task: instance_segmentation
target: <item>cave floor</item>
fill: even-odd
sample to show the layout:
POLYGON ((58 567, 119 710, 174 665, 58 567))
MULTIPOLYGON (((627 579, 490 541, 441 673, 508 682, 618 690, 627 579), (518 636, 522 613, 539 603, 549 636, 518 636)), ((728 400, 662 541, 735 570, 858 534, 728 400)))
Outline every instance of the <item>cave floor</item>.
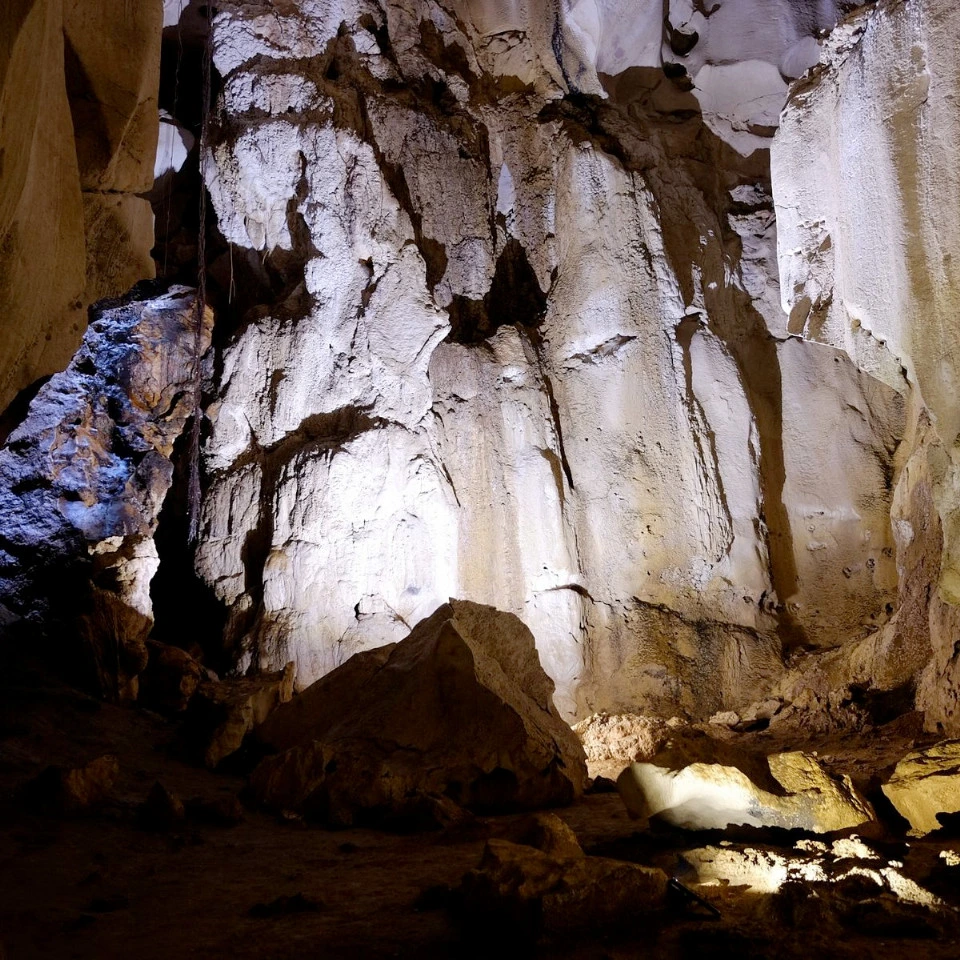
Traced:
MULTIPOLYGON (((439 898, 420 899, 424 890, 456 885, 465 872, 478 864, 487 837, 510 837, 521 817, 490 817, 442 831, 405 835, 358 829, 333 831, 248 810, 238 824, 224 826, 190 819, 165 833, 140 828, 135 813, 156 780, 181 797, 212 801, 237 796, 245 782, 240 777, 209 772, 178 760, 170 748, 177 725, 149 711, 103 704, 58 683, 32 675, 27 681, 4 678, 0 698, 0 956, 5 960, 28 958, 331 958, 442 957, 673 958, 718 957, 957 958, 960 941, 920 922, 867 912, 840 928, 737 885, 694 886, 695 891, 720 910, 720 920, 704 919, 692 910, 637 918, 630 928, 594 931, 583 937, 523 946, 504 929, 482 944, 468 942, 439 898), (78 765, 107 752, 118 756, 121 772, 110 802, 94 815, 71 818, 38 815, 17 799, 21 786, 48 764, 78 765), (284 911, 261 906, 296 895, 284 911)), ((639 833, 615 794, 602 792, 557 813, 572 827, 587 852, 652 864, 676 874, 683 850, 721 841, 729 849, 789 852, 796 838, 742 833, 704 837, 667 830, 639 833)), ((877 847, 904 864, 903 871, 954 907, 960 907, 960 885, 945 877, 939 857, 943 849, 960 851, 960 839, 910 840, 889 835, 872 838, 877 847)), ((829 744, 833 766, 863 775, 908 748, 909 731, 902 727, 856 740, 835 737, 829 744)))

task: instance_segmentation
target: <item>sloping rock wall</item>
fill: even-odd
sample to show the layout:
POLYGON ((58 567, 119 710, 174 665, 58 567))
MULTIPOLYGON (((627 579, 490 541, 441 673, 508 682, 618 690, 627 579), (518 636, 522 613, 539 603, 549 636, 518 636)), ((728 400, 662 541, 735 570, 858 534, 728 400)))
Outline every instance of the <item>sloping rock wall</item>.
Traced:
POLYGON ((274 292, 252 304, 220 355, 205 459, 209 482, 197 569, 230 611, 227 639, 243 662, 276 668, 293 658, 303 683, 327 673, 357 651, 398 640, 451 595, 516 612, 532 630, 564 715, 641 707, 701 717, 752 700, 781 670, 782 650, 866 637, 890 617, 898 580, 889 512, 895 455, 905 422, 898 384, 879 383, 833 347, 789 338, 778 304, 774 225, 762 116, 733 116, 707 75, 737 49, 753 79, 777 72, 763 96, 784 96, 781 74, 796 75, 835 6, 785 3, 775 33, 746 29, 757 5, 726 3, 715 19, 671 3, 666 40, 659 10, 621 30, 614 3, 546 11, 469 3, 455 15, 436 2, 298 1, 281 5, 224 2, 214 21, 215 66, 223 78, 218 128, 204 171, 220 226, 238 266, 270 277, 274 292))
MULTIPOLYGON (((99 299, 122 294, 135 282, 152 276, 153 217, 149 202, 138 196, 152 187, 158 123, 157 105, 162 7, 160 0, 120 4, 106 0, 8 0, 0 11, 0 246, 0 415, 22 389, 66 366, 82 337, 88 305, 99 299)), ((10 427, 0 418, 0 438, 10 427)))

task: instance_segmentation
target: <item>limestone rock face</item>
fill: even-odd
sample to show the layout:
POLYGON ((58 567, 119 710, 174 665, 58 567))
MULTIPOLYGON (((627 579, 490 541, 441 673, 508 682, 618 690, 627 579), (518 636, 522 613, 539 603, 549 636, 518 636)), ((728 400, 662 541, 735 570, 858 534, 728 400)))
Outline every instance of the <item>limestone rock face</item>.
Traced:
POLYGON ((105 0, 9 0, 0 12, 0 148, 4 159, 0 187, 0 300, 4 311, 0 327, 0 412, 4 411, 19 390, 64 367, 79 344, 85 326, 87 305, 104 297, 121 295, 135 282, 153 276, 153 219, 149 202, 137 196, 151 188, 158 129, 157 99, 162 21, 162 0, 120 4, 105 0))
POLYGON ((220 228, 258 292, 219 360, 206 462, 210 480, 196 569, 230 611, 226 642, 242 663, 275 669, 291 658, 305 683, 329 673, 357 652, 396 641, 452 594, 510 610, 531 628, 564 717, 637 710, 699 718, 746 706, 780 675, 782 648, 864 638, 883 622, 897 591, 888 479, 905 420, 901 394, 858 370, 842 351, 786 337, 776 290, 775 233, 765 156, 725 141, 714 128, 768 142, 767 119, 731 113, 723 101, 740 76, 715 66, 741 58, 751 76, 780 79, 812 54, 812 32, 836 14, 833 4, 726 2, 707 19, 687 4, 671 4, 667 37, 661 13, 626 18, 614 2, 542 12, 536 5, 468 4, 457 19, 433 0, 329 4, 300 0, 282 6, 225 2, 214 20, 215 63, 224 80, 217 137, 203 166, 220 228), (698 90, 715 93, 710 120, 688 83, 663 73, 662 59, 688 62, 698 90))
POLYGON ((956 635, 960 577, 957 571, 958 496, 956 439, 960 436, 960 408, 956 403, 958 284, 953 251, 960 241, 960 130, 955 109, 960 77, 955 51, 960 33, 960 11, 953 5, 922 0, 871 4, 836 30, 825 44, 819 65, 793 88, 771 154, 776 203, 782 296, 788 332, 842 349, 863 370, 905 395, 909 408, 908 442, 902 449, 892 510, 900 588, 895 615, 881 630, 823 666, 834 689, 846 682, 884 691, 904 684, 914 688, 931 730, 958 732, 956 635))
MULTIPOLYGON (((146 290, 135 291, 123 301, 101 303, 70 366, 47 383, 32 402, 27 416, 0 451, 0 605, 25 620, 72 622, 78 617, 107 691, 136 676, 148 661, 144 641, 153 623, 149 585, 159 561, 152 538, 173 473, 170 456, 192 408, 197 311, 192 290, 176 287, 155 298, 146 290)), ((199 345, 203 351, 209 344, 212 313, 205 312, 199 345)))
POLYGON ((898 763, 891 778, 881 789, 902 816, 910 822, 912 836, 922 836, 946 825, 937 819, 939 814, 955 814, 960 812, 960 741, 946 741, 910 754, 898 763))
POLYGON ((670 824, 688 829, 722 829, 731 824, 801 829, 817 833, 829 833, 863 825, 875 819, 872 809, 846 776, 838 781, 825 772, 813 756, 800 752, 791 752, 768 757, 770 773, 787 795, 776 795, 758 786, 742 771, 735 767, 700 762, 678 767, 660 765, 656 762, 631 764, 617 779, 618 789, 630 814, 644 820, 655 816, 670 824))
POLYGON ((257 738, 284 751, 263 761, 250 779, 255 796, 269 807, 299 811, 335 823, 402 818, 413 804, 450 800, 467 808, 509 810, 568 803, 581 794, 587 773, 581 746, 552 703, 553 685, 541 667, 532 635, 516 617, 474 603, 452 600, 416 626, 408 638, 390 649, 361 653, 274 713, 257 738))

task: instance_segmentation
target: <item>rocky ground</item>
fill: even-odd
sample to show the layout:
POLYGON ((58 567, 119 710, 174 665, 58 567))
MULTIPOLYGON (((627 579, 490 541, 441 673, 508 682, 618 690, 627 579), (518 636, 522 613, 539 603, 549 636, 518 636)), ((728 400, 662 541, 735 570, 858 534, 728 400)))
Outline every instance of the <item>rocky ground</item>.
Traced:
MULTIPOLYGON (((35 957, 454 957, 485 956, 591 957, 699 957, 709 952, 742 957, 956 957, 960 946, 954 908, 960 907, 960 840, 938 834, 907 840, 905 822, 880 800, 875 777, 913 747, 916 733, 907 719, 855 737, 820 738, 817 750, 832 772, 848 772, 876 805, 884 825, 861 831, 862 842, 743 828, 699 834, 661 826, 639 831, 615 792, 590 793, 576 804, 556 811, 588 854, 660 867, 719 911, 719 918, 679 896, 625 924, 588 927, 532 942, 511 922, 466 925, 456 892, 464 875, 478 866, 489 839, 523 840, 530 816, 468 817, 444 829, 404 834, 361 829, 328 830, 295 817, 272 816, 240 803, 246 781, 239 774, 205 769, 182 759, 181 722, 138 707, 102 703, 24 665, 8 665, 3 672, 0 718, 0 877, 0 937, 7 960, 35 957), (81 813, 54 809, 49 795, 27 786, 51 763, 74 769, 106 754, 117 758, 117 775, 104 800, 81 813), (156 782, 185 805, 158 802, 156 782)), ((769 733, 726 734, 728 740, 767 751, 813 745, 773 741, 769 733)))

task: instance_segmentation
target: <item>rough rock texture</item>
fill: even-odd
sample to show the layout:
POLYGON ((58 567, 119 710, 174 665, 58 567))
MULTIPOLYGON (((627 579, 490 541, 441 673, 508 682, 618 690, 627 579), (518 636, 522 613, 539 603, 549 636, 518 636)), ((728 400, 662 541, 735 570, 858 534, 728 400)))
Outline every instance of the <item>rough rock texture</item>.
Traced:
POLYGON ((603 777, 615 781, 620 774, 630 763, 651 760, 669 738, 672 731, 668 723, 662 720, 630 714, 611 715, 600 713, 587 718, 573 725, 574 731, 580 739, 585 751, 588 773, 592 778, 603 777))
MULTIPOLYGON (((126 687, 147 664, 145 641, 153 622, 149 585, 159 561, 152 537, 173 475, 172 450, 192 409, 197 310, 192 290, 178 286, 157 297, 144 287, 120 301, 100 303, 76 356, 65 371, 54 376, 31 402, 28 415, 0 450, 0 610, 44 626, 78 620, 102 689, 107 694, 136 693, 126 687)), ((201 349, 208 347, 213 314, 207 311, 202 319, 201 349)))
POLYGON ((888 0, 866 8, 835 31, 824 47, 819 67, 793 88, 772 152, 773 183, 776 202, 783 301, 788 332, 842 349, 862 369, 908 397, 909 421, 893 503, 893 526, 900 586, 897 611, 892 622, 851 651, 841 651, 809 685, 838 688, 851 683, 874 689, 915 688, 929 727, 953 734, 958 730, 956 637, 960 576, 957 571, 958 496, 956 442, 960 432, 957 356, 958 278, 955 251, 960 241, 960 131, 955 106, 960 83, 960 68, 955 53, 960 32, 960 8, 932 0, 888 0))
POLYGON ((947 825, 938 819, 939 814, 955 814, 960 812, 960 741, 946 741, 910 754, 898 763, 890 779, 882 787, 884 793, 902 816, 910 822, 912 836, 922 836, 947 825))
POLYGON ((92 760, 82 767, 68 768, 53 766, 47 768, 24 788, 24 798, 35 810, 46 813, 71 815, 91 812, 101 805, 110 793, 118 776, 119 764, 116 756, 106 755, 92 760))
POLYGON ((298 811, 338 824, 375 819, 402 819, 410 810, 439 801, 475 809, 510 810, 569 803, 581 794, 587 774, 581 746, 552 703, 553 684, 541 667, 532 635, 516 617, 474 603, 451 600, 392 649, 361 653, 276 712, 257 737, 282 752, 261 762, 250 779, 255 797, 271 808, 298 811))
POLYGON ((258 290, 218 362, 206 464, 210 480, 197 569, 229 610, 226 644, 246 663, 274 669, 292 658, 306 683, 331 671, 356 652, 398 640, 451 594, 513 611, 531 628, 564 717, 634 710, 698 718, 746 706, 778 677, 783 647, 828 646, 867 636, 888 619, 897 581, 890 521, 890 477, 904 423, 903 398, 830 347, 787 338, 776 283, 775 236, 766 157, 741 138, 766 143, 784 85, 813 55, 813 31, 836 15, 832 3, 724 3, 710 14, 671 2, 666 35, 660 9, 628 21, 614 2, 554 7, 467 4, 456 17, 433 0, 329 4, 303 0, 282 5, 223 2, 214 21, 215 64, 224 79, 216 141, 203 166, 241 288, 258 290), (723 99, 746 83, 761 101, 757 115, 740 115, 723 99), (688 63, 697 89, 686 80, 664 58, 688 63), (737 150, 712 131, 729 131, 737 150))
MULTIPOLYGON (((0 292, 0 414, 21 389, 66 366, 84 331, 87 305, 104 297, 120 295, 137 281, 153 276, 153 219, 149 202, 136 195, 151 189, 158 129, 157 90, 159 80, 162 7, 160 0, 119 4, 109 0, 8 0, 0 11, 0 153, 4 157, 0 185, 0 292)), ((10 429, 0 419, 0 437, 10 429)))
POLYGON ((787 795, 776 795, 758 786, 743 772, 735 767, 700 762, 682 766, 660 765, 656 762, 631 764, 617 779, 618 790, 630 814, 647 822, 652 816, 685 829, 722 829, 732 824, 800 829, 818 833, 830 833, 864 825, 876 820, 872 808, 847 777, 838 780, 830 776, 813 756, 798 751, 769 756, 770 773, 787 795))
POLYGON ((212 769, 241 748, 246 737, 260 727, 279 706, 290 701, 294 693, 295 670, 293 663, 288 663, 283 671, 251 678, 241 678, 223 682, 211 681, 201 683, 190 703, 185 737, 207 767, 212 769))
MULTIPOLYGON (((792 927, 804 930, 806 954, 820 952, 807 940, 814 929, 823 937, 847 938, 853 932, 884 939, 899 936, 926 939, 956 937, 957 915, 954 908, 905 873, 903 861, 893 860, 854 836, 827 843, 809 838, 798 841, 793 850, 780 851, 760 848, 706 847, 682 852, 681 857, 691 868, 702 892, 722 885, 749 890, 750 894, 771 897, 760 913, 781 932, 792 927)), ((908 955, 920 950, 917 946, 903 950, 908 955)), ((827 954, 832 951, 825 941, 827 954)))
POLYGON ((667 877, 663 870, 599 857, 549 855, 530 846, 494 839, 487 843, 479 866, 464 877, 460 890, 467 922, 476 928, 476 935, 501 941, 506 936, 512 943, 534 941, 541 936, 569 936, 612 927, 664 909, 666 905, 667 877))

